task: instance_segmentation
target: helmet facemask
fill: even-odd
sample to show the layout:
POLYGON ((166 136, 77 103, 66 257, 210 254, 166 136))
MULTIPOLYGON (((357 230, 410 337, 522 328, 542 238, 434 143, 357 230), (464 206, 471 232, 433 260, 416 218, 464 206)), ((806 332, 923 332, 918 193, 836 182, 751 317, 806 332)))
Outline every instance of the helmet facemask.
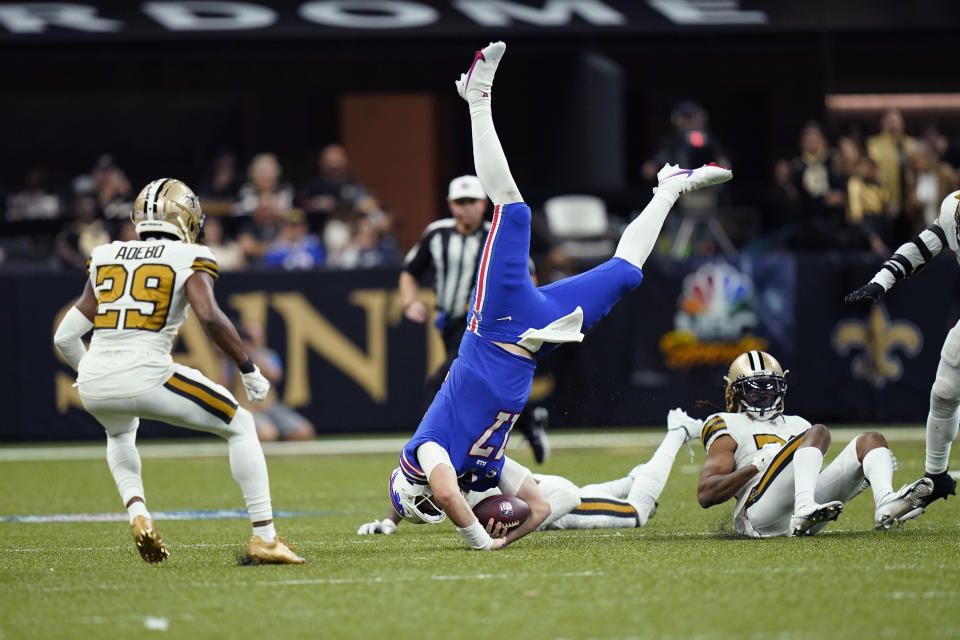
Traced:
POLYGON ((404 476, 398 466, 391 475, 389 483, 389 488, 391 503, 396 513, 409 522, 416 524, 438 524, 446 520, 446 515, 436 501, 429 486, 417 484, 410 481, 404 476))
POLYGON ((776 374, 753 376, 736 380, 731 386, 734 398, 738 401, 737 410, 747 413, 758 419, 764 420, 772 418, 783 413, 787 385, 784 377, 776 374))
POLYGON ((749 351, 741 355, 733 361, 724 380, 726 384, 725 395, 726 412, 746 413, 757 420, 769 420, 783 413, 787 386, 785 378, 786 373, 775 358, 767 353, 759 351, 749 351))

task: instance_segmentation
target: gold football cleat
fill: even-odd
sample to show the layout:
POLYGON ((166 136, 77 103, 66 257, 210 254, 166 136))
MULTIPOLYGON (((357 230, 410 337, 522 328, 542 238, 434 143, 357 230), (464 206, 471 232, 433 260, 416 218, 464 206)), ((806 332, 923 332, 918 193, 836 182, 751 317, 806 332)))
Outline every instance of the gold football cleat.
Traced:
POLYGON ((248 543, 246 549, 246 561, 251 564, 305 564, 305 559, 297 555, 282 537, 277 536, 273 542, 265 542, 260 536, 254 535, 248 543))
POLYGON ((142 515, 137 515, 131 524, 131 532, 136 543, 137 549, 144 561, 151 563, 159 563, 168 558, 170 554, 152 520, 142 515))

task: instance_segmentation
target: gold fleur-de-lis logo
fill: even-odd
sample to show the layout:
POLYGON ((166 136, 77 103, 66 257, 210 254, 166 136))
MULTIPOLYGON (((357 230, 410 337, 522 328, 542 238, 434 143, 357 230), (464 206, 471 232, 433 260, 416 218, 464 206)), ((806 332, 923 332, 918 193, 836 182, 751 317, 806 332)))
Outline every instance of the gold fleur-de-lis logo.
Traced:
POLYGON ((913 358, 920 352, 922 345, 922 334, 913 323, 906 321, 891 322, 885 307, 881 304, 872 306, 868 320, 844 320, 838 323, 833 332, 832 341, 835 350, 840 356, 845 356, 854 351, 860 351, 851 361, 851 371, 854 377, 868 382, 878 389, 883 388, 887 383, 899 380, 903 372, 903 361, 892 352, 899 349, 905 357, 913 358))

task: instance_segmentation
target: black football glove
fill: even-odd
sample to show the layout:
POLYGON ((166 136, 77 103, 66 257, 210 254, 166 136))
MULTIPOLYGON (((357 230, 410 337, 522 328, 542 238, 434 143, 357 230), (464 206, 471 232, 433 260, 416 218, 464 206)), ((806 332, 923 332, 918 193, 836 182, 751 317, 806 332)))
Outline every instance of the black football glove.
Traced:
POLYGON ((844 298, 845 302, 851 303, 862 302, 869 302, 875 304, 879 303, 885 291, 881 285, 873 282, 870 282, 850 293, 844 298))

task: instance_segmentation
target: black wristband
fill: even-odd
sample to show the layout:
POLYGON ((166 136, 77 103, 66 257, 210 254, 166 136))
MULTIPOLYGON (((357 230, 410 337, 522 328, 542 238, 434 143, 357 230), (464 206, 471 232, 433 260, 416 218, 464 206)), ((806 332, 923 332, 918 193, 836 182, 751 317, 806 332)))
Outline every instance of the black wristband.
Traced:
POLYGON ((245 374, 254 372, 255 368, 255 365, 251 357, 247 357, 249 358, 243 363, 239 365, 239 370, 245 374))

